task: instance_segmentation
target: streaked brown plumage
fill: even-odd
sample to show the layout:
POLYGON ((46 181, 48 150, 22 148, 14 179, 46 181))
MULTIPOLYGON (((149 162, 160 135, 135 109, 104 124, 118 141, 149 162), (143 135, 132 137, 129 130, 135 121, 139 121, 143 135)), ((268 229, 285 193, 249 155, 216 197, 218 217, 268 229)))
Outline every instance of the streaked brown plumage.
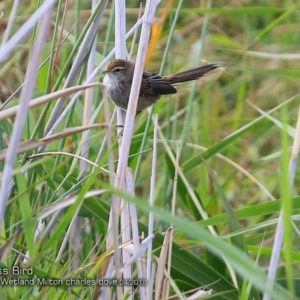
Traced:
MULTIPOLYGON (((177 92, 175 86, 183 82, 195 80, 218 67, 216 64, 209 64, 189 70, 172 75, 163 77, 144 69, 137 108, 137 113, 152 105, 163 95, 173 94, 177 92)), ((124 110, 127 110, 134 69, 134 63, 132 62, 120 59, 116 59, 111 62, 105 72, 106 74, 103 82, 106 86, 109 98, 118 106, 124 110)))

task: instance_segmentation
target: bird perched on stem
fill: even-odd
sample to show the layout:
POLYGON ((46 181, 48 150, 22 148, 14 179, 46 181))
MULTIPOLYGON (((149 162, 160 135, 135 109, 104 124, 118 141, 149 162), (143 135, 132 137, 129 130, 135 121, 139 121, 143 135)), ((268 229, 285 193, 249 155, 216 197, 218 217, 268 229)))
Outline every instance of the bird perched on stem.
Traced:
MULTIPOLYGON (((168 76, 160 76, 145 69, 144 68, 137 107, 138 113, 155 103, 163 95, 173 94, 177 92, 175 86, 183 82, 195 80, 218 67, 216 64, 208 64, 203 66, 192 69, 168 76)), ((109 64, 107 70, 103 72, 107 75, 105 75, 103 82, 106 87, 108 95, 112 102, 123 110, 127 110, 129 99, 135 65, 134 63, 126 60, 116 59, 109 64)))

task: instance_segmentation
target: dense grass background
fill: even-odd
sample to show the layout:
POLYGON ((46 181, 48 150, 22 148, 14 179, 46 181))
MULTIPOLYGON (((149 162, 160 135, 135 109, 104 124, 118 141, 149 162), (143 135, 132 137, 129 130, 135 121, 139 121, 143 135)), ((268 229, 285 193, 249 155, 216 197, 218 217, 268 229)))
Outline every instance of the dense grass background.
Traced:
MULTIPOLYGON (((163 1, 158 5, 145 67, 154 72, 166 75, 192 68, 205 63, 220 63, 221 67, 196 82, 182 84, 175 95, 161 98, 154 109, 161 130, 155 143, 157 147, 155 186, 155 205, 151 209, 149 202, 154 125, 148 110, 137 115, 128 164, 135 176, 135 197, 113 189, 107 172, 110 157, 117 163, 118 155, 117 130, 112 126, 112 145, 99 154, 107 128, 102 125, 106 122, 102 99, 102 87, 95 87, 92 94, 85 93, 71 109, 53 133, 63 133, 66 128, 87 125, 82 121, 87 118, 98 126, 89 130, 88 144, 81 148, 86 134, 78 129, 52 139, 50 143, 41 140, 38 146, 33 143, 42 138, 56 101, 30 109, 21 140, 29 145, 18 157, 14 164, 14 175, 5 207, 0 208, 5 214, 1 224, 1 267, 10 270, 13 266, 34 267, 34 275, 40 278, 92 278, 105 276, 111 251, 105 247, 112 194, 122 196, 138 207, 139 233, 147 237, 149 212, 154 212, 153 262, 157 266, 152 270, 154 278, 159 275, 154 271, 168 265, 158 261, 168 228, 174 225, 169 294, 184 299, 200 288, 212 289, 212 299, 262 299, 266 288, 266 280, 281 208, 283 213, 282 225, 284 237, 275 285, 270 299, 300 299, 299 284, 299 234, 298 229, 300 201, 298 194, 299 173, 296 165, 291 163, 291 148, 299 135, 297 129, 300 57, 299 6, 295 1, 163 1), (34 237, 41 213, 48 228, 37 241, 34 237), (30 155, 36 154, 43 142, 51 154, 28 159, 30 155), (93 167, 91 163, 83 166, 81 155, 103 169, 93 167), (176 198, 175 213, 171 214, 172 198, 176 198), (28 262, 24 261, 24 254, 30 255, 28 262), (178 166, 171 156, 178 157, 178 166), (147 143, 141 148, 143 139, 147 143)), ((40 61, 50 58, 39 70, 33 97, 37 98, 62 89, 71 70, 74 59, 83 43, 85 26, 92 20, 90 3, 77 0, 55 4, 50 28, 40 61)), ((37 26, 10 54, 0 68, 0 113, 20 103, 20 92, 13 94, 24 82, 37 35, 37 26)), ((90 299, 97 294, 94 287, 47 286, 17 287, 1 285, 0 291, 2 299, 74 299, 90 299)), ((88 47, 88 53, 95 56, 92 68, 99 65, 114 46, 114 5, 109 3, 103 14, 93 47, 88 47)), ((40 6, 32 1, 23 1, 19 3, 11 37, 40 6)), ((15 123, 14 115, 0 119, 0 150, 8 148, 15 123)), ((127 4, 126 17, 128 31, 138 19, 140 2, 131 0, 127 4)), ((3 15, 0 21, 0 37, 4 38, 13 2, 4 0, 0 4, 3 15)), ((88 54, 78 69, 73 85, 84 84, 88 68, 88 54)), ((1 152, 0 169, 4 171, 6 153, 1 152)), ((133 61, 138 47, 138 41, 133 47, 133 61)), ((133 276, 137 278, 136 267, 133 263, 133 276)), ((132 37, 127 42, 128 52, 131 47, 132 37)), ((113 297, 115 290, 111 289, 107 298, 113 297)), ((143 297, 136 290, 133 298, 143 297)), ((293 158, 298 158, 296 145, 293 158)), ((103 75, 99 74, 97 80, 102 81, 103 75)), ((168 297, 164 293, 155 297, 168 297)))

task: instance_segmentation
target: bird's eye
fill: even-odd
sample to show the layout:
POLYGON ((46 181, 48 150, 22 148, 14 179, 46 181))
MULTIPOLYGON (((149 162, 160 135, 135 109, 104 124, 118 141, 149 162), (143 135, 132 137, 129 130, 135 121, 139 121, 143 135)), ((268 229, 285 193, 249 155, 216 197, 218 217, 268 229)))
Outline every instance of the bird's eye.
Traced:
POLYGON ((118 71, 119 73, 121 69, 120 68, 116 68, 115 71, 116 72, 118 73, 118 71))

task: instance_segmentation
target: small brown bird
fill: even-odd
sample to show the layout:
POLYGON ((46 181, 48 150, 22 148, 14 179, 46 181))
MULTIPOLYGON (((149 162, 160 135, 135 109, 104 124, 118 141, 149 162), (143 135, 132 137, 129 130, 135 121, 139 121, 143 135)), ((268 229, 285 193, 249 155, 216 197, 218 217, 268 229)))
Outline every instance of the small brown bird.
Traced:
MULTIPOLYGON (((163 77, 144 69, 142 79, 139 96, 137 107, 137 111, 138 113, 155 103, 163 95, 173 94, 177 92, 175 86, 183 82, 195 80, 218 67, 216 64, 208 64, 206 65, 189 70, 172 75, 163 77)), ((129 61, 120 59, 116 59, 111 62, 105 72, 106 74, 103 81, 106 87, 108 95, 112 102, 123 110, 127 110, 132 82, 135 64, 129 61)))

